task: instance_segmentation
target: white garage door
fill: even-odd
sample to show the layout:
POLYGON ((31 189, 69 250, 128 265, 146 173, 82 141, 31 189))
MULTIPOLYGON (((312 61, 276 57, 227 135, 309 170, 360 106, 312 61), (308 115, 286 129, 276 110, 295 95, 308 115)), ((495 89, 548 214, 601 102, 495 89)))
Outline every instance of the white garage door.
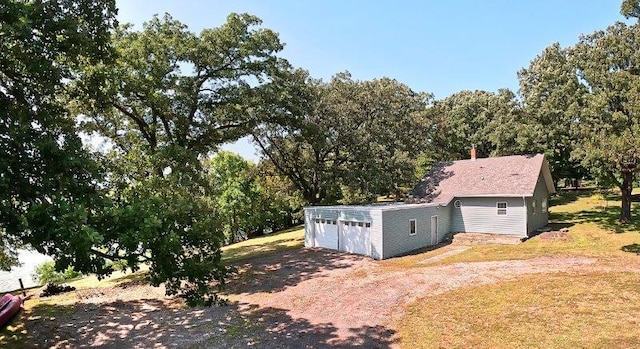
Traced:
POLYGON ((349 221, 341 222, 340 243, 340 251, 358 254, 369 255, 370 237, 370 223, 349 221))
POLYGON ((326 219, 322 219, 316 218, 314 222, 314 246, 318 247, 322 247, 332 249, 338 249, 338 235, 337 222, 334 220, 326 219))

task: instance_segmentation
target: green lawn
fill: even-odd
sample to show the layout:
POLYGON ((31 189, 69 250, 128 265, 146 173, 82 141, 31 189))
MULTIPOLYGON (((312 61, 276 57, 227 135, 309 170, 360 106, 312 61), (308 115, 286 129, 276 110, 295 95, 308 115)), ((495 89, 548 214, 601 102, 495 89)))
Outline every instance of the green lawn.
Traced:
MULTIPOLYGON (((466 251, 443 260, 438 263, 467 262, 533 258, 543 256, 572 256, 591 257, 597 260, 592 271, 531 275, 516 280, 485 286, 467 287, 433 297, 420 299, 406 307, 406 315, 398 324, 402 346, 408 348, 603 348, 627 348, 640 347, 640 272, 640 235, 638 223, 623 226, 616 223, 620 202, 613 194, 583 193, 572 193, 553 199, 556 205, 551 208, 551 218, 558 227, 569 227, 568 239, 564 241, 550 241, 535 237, 517 246, 476 246, 466 251)), ((639 206, 634 202, 633 211, 637 214, 639 206)))
POLYGON ((439 296, 422 299, 407 308, 407 313, 400 326, 401 346, 408 348, 634 348, 640 344, 640 274, 619 272, 606 273, 595 272, 586 274, 546 274, 530 276, 513 281, 486 286, 459 289, 439 296))
POLYGON ((279 251, 291 249, 301 248, 304 244, 304 228, 299 226, 276 233, 256 238, 251 239, 231 245, 222 248, 223 252, 223 259, 229 263, 257 257, 279 251))

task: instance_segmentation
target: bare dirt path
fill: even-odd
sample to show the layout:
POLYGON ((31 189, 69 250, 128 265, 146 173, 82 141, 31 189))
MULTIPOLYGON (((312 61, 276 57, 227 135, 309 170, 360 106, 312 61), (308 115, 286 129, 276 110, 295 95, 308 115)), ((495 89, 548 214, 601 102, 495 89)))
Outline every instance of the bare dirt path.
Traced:
POLYGON ((90 297, 85 297, 75 305, 50 309, 52 316, 28 319, 25 326, 29 334, 30 346, 63 348, 68 347, 136 348, 161 347, 243 348, 247 347, 266 348, 373 347, 377 348, 396 347, 398 338, 391 324, 402 316, 403 305, 425 296, 434 295, 465 286, 489 284, 530 274, 590 270, 594 268, 596 260, 587 258, 544 258, 431 266, 418 264, 414 267, 401 270, 387 269, 379 262, 363 257, 326 251, 295 250, 282 252, 239 266, 242 271, 236 279, 231 281, 228 291, 231 302, 230 306, 204 309, 184 309, 177 300, 163 298, 161 289, 137 285, 90 297))

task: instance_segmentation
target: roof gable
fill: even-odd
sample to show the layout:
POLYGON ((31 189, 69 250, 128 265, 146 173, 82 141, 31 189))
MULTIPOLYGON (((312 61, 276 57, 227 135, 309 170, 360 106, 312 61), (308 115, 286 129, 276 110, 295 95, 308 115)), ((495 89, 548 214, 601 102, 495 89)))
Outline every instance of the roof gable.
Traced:
POLYGON ((542 172, 549 194, 555 192, 549 169, 543 154, 534 155, 520 155, 462 160, 437 164, 418 184, 411 193, 409 201, 414 202, 435 202, 445 204, 455 197, 474 196, 532 196, 539 176, 542 172))

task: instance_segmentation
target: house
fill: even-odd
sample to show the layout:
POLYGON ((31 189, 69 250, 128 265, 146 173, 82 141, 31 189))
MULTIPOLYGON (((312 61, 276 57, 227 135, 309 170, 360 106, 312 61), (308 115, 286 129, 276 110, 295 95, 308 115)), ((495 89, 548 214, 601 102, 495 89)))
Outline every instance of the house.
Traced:
POLYGON ((548 223, 548 195, 555 192, 554 186, 547 162, 542 154, 481 158, 476 158, 473 148, 470 159, 438 164, 419 182, 405 203, 377 204, 358 206, 321 206, 305 208, 305 247, 320 247, 369 256, 375 259, 384 259, 441 242, 448 233, 482 233, 503 234, 525 238, 548 223))

